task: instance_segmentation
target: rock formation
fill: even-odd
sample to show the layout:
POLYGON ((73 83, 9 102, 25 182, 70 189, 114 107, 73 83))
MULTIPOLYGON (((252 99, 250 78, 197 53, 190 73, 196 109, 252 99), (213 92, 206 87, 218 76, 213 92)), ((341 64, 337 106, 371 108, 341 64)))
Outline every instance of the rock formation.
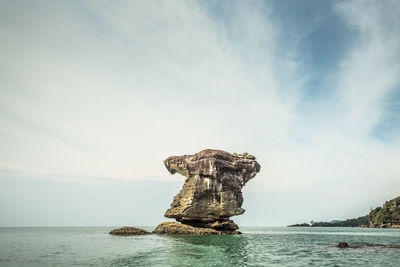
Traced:
POLYGON ((137 235, 142 235, 151 234, 151 233, 139 228, 124 226, 126 227, 118 228, 120 229, 115 229, 109 232, 109 234, 116 235, 126 236, 137 235))
POLYGON ((343 242, 340 242, 336 245, 335 246, 339 248, 361 248, 376 247, 383 248, 400 249, 400 245, 398 244, 380 244, 366 243, 348 244, 347 242, 341 241, 343 242))
POLYGON ((348 248, 349 246, 347 242, 339 242, 337 246, 337 247, 342 248, 348 248))
POLYGON ((157 234, 173 234, 171 235, 178 234, 200 235, 214 235, 235 234, 239 234, 240 232, 235 230, 233 231, 223 231, 212 229, 213 228, 195 227, 190 225, 174 222, 165 222, 160 224, 154 229, 152 233, 157 234))
POLYGON ((228 219, 232 216, 243 214, 245 210, 241 207, 243 202, 242 187, 260 171, 260 166, 254 156, 246 154, 233 154, 219 150, 206 149, 194 155, 174 156, 168 157, 164 162, 165 166, 171 174, 179 173, 185 177, 185 181, 181 191, 175 196, 170 209, 167 210, 164 216, 170 218, 174 218, 183 224, 203 228, 207 228, 228 233, 237 233, 238 226, 232 221, 228 219))

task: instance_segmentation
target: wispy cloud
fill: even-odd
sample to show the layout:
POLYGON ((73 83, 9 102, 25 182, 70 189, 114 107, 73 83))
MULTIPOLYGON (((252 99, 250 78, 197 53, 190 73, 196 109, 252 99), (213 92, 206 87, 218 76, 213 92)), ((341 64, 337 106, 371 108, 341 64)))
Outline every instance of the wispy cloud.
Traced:
POLYGON ((0 104, 0 168, 19 171, 35 177, 106 177, 137 180, 151 179, 181 179, 167 174, 162 165, 162 160, 169 155, 193 153, 205 148, 219 148, 234 152, 247 151, 258 156, 263 171, 246 187, 245 192, 270 192, 298 197, 298 192, 309 192, 313 197, 295 200, 310 207, 307 216, 346 216, 365 206, 374 205, 398 193, 400 168, 396 161, 400 156, 398 128, 398 96, 400 65, 399 5, 394 1, 354 1, 321 3, 305 1, 301 8, 292 8, 293 3, 230 2, 226 3, 186 1, 163 2, 153 1, 118 2, 33 2, 3 1, 0 13, 0 104), (390 139, 381 139, 382 131, 390 131, 390 139), (359 200, 353 206, 348 204, 348 196, 359 200))

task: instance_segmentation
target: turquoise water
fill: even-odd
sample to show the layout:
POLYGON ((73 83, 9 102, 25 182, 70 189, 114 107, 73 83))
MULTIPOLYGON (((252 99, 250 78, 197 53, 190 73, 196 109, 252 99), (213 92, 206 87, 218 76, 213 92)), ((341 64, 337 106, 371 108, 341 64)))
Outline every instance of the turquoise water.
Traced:
MULTIPOLYGON (((333 246, 340 241, 345 241, 351 244, 369 243, 378 244, 400 244, 400 229, 327 228, 241 227, 243 235, 231 236, 160 236, 156 235, 124 237, 108 235, 108 231, 116 227, 67 227, 63 228, 0 228, 0 266, 68 266, 72 265, 83 266, 233 266, 400 266, 400 248, 370 247, 340 249, 333 246)), ((154 227, 142 227, 151 231, 154 227)))

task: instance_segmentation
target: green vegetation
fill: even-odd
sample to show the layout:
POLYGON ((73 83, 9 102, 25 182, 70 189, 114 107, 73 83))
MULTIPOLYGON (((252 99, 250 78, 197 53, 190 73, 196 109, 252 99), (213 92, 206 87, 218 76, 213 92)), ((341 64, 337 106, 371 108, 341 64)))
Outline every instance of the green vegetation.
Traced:
POLYGON ((246 152, 243 153, 243 158, 247 159, 246 158, 248 157, 248 153, 246 152))
POLYGON ((234 157, 238 157, 238 155, 235 151, 233 154, 234 157))
MULTIPOLYGON (((367 227, 378 227, 382 228, 391 227, 400 228, 400 196, 391 200, 385 202, 383 206, 372 209, 368 215, 362 216, 357 218, 349 219, 342 221, 321 222, 317 222, 311 221, 309 226, 313 227, 356 227, 360 226, 367 227)), ((307 226, 309 225, 305 223, 303 224, 289 225, 292 226, 307 226)))
POLYGON ((310 225, 306 223, 304 223, 300 224, 289 225, 286 227, 309 227, 310 225))
POLYGON ((331 222, 311 222, 311 227, 357 227, 363 225, 368 225, 368 217, 367 215, 356 218, 350 219, 348 219, 343 221, 331 222))
POLYGON ((385 202, 385 203, 382 207, 378 207, 374 209, 369 213, 368 218, 370 222, 371 225, 375 227, 395 225, 400 225, 400 197, 398 197, 391 200, 385 202))

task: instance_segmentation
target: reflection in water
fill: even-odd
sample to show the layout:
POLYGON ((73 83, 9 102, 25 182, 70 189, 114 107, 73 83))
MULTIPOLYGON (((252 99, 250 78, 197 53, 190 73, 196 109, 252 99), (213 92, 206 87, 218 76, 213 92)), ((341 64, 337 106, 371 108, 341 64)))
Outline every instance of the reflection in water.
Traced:
POLYGON ((265 228, 244 228, 244 235, 228 236, 171 236, 153 235, 126 237, 117 237, 108 235, 110 228, 79 227, 75 228, 0 228, 0 265, 29 266, 34 265, 41 266, 72 265, 87 266, 91 265, 98 266, 358 266, 362 267, 373 266, 398 267, 400 260, 399 246, 400 242, 400 229, 323 228, 315 229, 265 228), (341 249, 336 247, 339 241, 345 241, 350 245, 350 249, 341 249))
POLYGON ((240 235, 227 235, 219 236, 205 235, 203 236, 169 236, 168 238, 173 241, 170 248, 168 259, 171 261, 167 264, 176 265, 183 265, 192 264, 196 266, 201 265, 207 266, 214 265, 242 265, 245 263, 248 253, 248 244, 247 239, 240 235))
POLYGON ((137 251, 128 256, 121 257, 119 254, 115 258, 108 263, 113 266, 149 266, 147 265, 156 266, 230 266, 245 265, 248 255, 248 243, 247 239, 240 235, 212 236, 213 235, 195 236, 185 235, 187 236, 153 236, 154 240, 153 244, 154 248, 141 251, 137 251))

